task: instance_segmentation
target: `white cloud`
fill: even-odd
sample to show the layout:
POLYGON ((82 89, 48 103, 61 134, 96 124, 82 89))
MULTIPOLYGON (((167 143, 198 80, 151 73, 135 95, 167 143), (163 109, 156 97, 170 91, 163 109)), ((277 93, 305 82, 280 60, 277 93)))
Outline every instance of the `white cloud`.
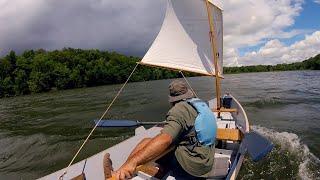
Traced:
POLYGON ((320 4, 320 0, 314 0, 314 2, 320 4))
POLYGON ((253 65, 262 64, 266 65, 269 64, 286 63, 290 63, 303 60, 316 55, 320 53, 320 31, 316 31, 310 35, 306 35, 304 39, 293 44, 288 46, 286 46, 277 39, 271 40, 269 41, 262 47, 257 51, 248 52, 243 56, 238 58, 238 63, 245 65, 253 65))
POLYGON ((300 34, 305 34, 308 30, 293 29, 288 31, 285 30, 294 24, 294 20, 300 13, 302 9, 303 0, 250 0, 246 1, 230 0, 223 1, 224 7, 224 30, 225 36, 224 35, 225 56, 225 65, 230 66, 245 65, 245 62, 237 62, 240 58, 238 51, 239 48, 262 45, 268 41, 268 39, 278 39, 291 38, 300 34))
POLYGON ((247 46, 253 46, 260 43, 267 38, 282 38, 284 37, 289 38, 297 34, 299 31, 288 32, 284 32, 284 29, 294 24, 294 18, 299 15, 299 14, 302 9, 302 5, 303 1, 299 0, 253 0, 243 1, 231 0, 223 1, 224 5, 225 44, 228 46, 240 47, 247 46))
POLYGON ((238 58, 239 54, 236 48, 225 48, 224 51, 224 66, 240 66, 239 61, 238 63, 238 58))

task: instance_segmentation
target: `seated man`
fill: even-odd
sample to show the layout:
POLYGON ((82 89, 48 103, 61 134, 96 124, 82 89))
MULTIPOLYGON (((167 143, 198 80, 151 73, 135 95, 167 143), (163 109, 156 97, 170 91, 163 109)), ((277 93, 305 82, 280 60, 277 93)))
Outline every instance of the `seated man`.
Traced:
MULTIPOLYGON (((194 95, 184 82, 176 80, 169 85, 170 96, 169 94, 169 101, 173 107, 169 111, 166 118, 167 123, 163 128, 160 134, 159 134, 153 138, 148 138, 141 141, 136 147, 123 165, 113 174, 116 179, 126 179, 132 177, 137 166, 147 163, 163 153, 172 145, 176 147, 172 153, 167 155, 159 160, 160 165, 172 171, 172 175, 177 179, 198 179, 205 178, 212 168, 214 159, 214 143, 203 145, 204 144, 199 142, 194 129, 195 121, 198 115, 197 109, 190 104, 189 100, 194 97, 194 95)), ((210 110, 209 116, 214 118, 213 114, 210 110)), ((214 136, 212 141, 214 142, 214 136)))

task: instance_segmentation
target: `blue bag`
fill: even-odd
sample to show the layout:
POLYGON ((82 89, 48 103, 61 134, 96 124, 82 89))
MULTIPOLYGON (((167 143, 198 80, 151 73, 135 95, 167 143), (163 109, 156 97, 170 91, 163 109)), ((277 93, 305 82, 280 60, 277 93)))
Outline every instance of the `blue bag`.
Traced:
POLYGON ((217 126, 216 119, 213 113, 206 103, 203 101, 197 98, 193 98, 186 101, 195 108, 198 113, 198 114, 195 120, 194 129, 196 133, 197 139, 200 143, 202 145, 209 146, 213 144, 214 144, 216 138, 217 126))

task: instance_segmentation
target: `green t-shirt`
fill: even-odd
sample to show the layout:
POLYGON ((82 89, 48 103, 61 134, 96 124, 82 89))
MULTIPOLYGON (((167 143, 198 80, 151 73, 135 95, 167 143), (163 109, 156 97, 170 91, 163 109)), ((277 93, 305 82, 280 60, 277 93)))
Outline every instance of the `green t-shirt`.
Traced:
POLYGON ((188 149, 185 144, 185 140, 183 137, 188 131, 192 127, 194 126, 194 122, 197 115, 197 113, 195 109, 185 101, 183 101, 174 105, 169 111, 166 118, 167 123, 161 132, 166 133, 172 136, 174 142, 177 146, 175 151, 175 155, 179 163, 184 170, 190 174, 197 177, 206 177, 211 170, 213 165, 214 157, 214 147, 197 146, 191 150, 188 149))

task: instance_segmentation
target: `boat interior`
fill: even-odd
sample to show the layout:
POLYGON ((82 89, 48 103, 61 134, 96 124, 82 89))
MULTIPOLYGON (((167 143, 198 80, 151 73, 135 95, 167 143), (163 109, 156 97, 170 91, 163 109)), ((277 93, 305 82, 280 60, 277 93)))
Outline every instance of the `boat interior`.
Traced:
MULTIPOLYGON (((238 115, 241 110, 239 107, 235 106, 237 102, 232 102, 232 107, 226 108, 219 112, 214 112, 217 119, 217 128, 218 126, 217 134, 217 138, 215 146, 214 165, 207 179, 231 179, 236 167, 242 164, 238 164, 241 153, 239 151, 243 134, 240 129, 244 129, 241 125, 237 120, 238 115)), ((170 172, 167 172, 165 176, 160 178, 156 178, 152 172, 157 172, 157 170, 154 171, 150 170, 150 166, 140 167, 136 177, 132 179, 140 180, 141 179, 175 179, 175 177, 171 176, 170 172)), ((216 104, 216 99, 215 99, 208 102, 210 108, 215 110, 216 104)), ((154 164, 152 166, 156 168, 157 164, 154 164)), ((238 121, 242 121, 246 119, 242 119, 238 121)))
MULTIPOLYGON (((249 125, 244 111, 239 103, 233 98, 230 109, 229 107, 220 112, 220 116, 218 116, 219 112, 213 112, 217 118, 217 138, 215 147, 215 156, 213 169, 211 171, 208 179, 235 179, 236 176, 241 166, 243 158, 243 154, 238 152, 240 152, 243 135, 248 129, 249 125)), ((137 144, 139 142, 143 139, 153 137, 159 133, 162 128, 156 126, 146 129, 142 126, 135 129, 135 136, 128 139, 86 159, 72 165, 69 168, 63 179, 74 179, 85 176, 88 179, 104 179, 103 160, 106 153, 110 154, 113 168, 118 169, 126 160, 130 153, 137 144)), ((156 163, 152 162, 145 165, 140 166, 137 168, 136 175, 133 179, 175 179, 170 172, 165 172, 161 178, 156 178, 154 172, 157 172, 157 168, 156 163)), ((66 170, 65 168, 41 178, 39 178, 45 180, 58 179, 66 170)), ((215 108, 215 99, 208 102, 210 108, 214 110, 215 108)))

